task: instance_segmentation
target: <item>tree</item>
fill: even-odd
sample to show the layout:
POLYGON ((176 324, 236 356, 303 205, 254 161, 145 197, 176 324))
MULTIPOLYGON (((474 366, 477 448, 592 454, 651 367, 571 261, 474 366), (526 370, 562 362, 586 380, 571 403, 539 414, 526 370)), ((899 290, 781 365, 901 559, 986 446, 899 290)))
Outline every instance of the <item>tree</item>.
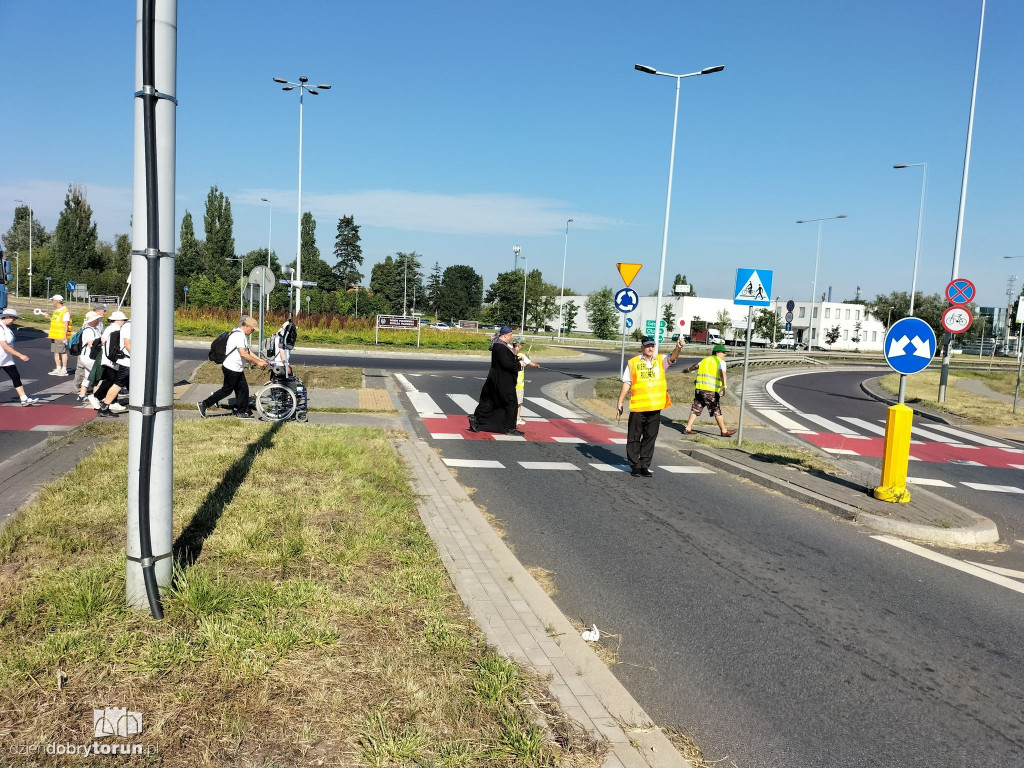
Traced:
POLYGON ((384 261, 374 265, 371 270, 370 283, 370 289, 384 304, 388 313, 395 311, 394 305, 396 297, 400 308, 401 302, 401 294, 397 279, 397 272, 394 258, 388 254, 384 261))
POLYGON ((232 282, 233 266, 230 261, 235 255, 233 233, 233 220, 229 199, 213 185, 207 196, 204 218, 205 243, 202 251, 205 272, 211 277, 219 275, 227 282, 232 282))
POLYGON ((716 322, 718 326, 718 329, 724 340, 727 333, 731 332, 732 328, 732 321, 730 313, 727 309, 723 308, 716 314, 716 322))
MULTIPOLYGON (((427 281, 425 288, 425 305, 429 311, 436 315, 438 311, 439 302, 443 280, 441 270, 438 262, 436 262, 427 281)), ((481 283, 481 304, 482 302, 482 281, 481 283)))
MULTIPOLYGON (((316 282, 318 290, 333 291, 337 282, 336 275, 329 266, 320 256, 320 252, 316 244, 316 222, 311 212, 303 212, 301 223, 300 245, 301 261, 301 280, 306 281, 316 282)), ((300 279, 297 274, 296 279, 300 279)))
POLYGON ((854 333, 850 340, 855 344, 859 344, 861 340, 862 323, 859 321, 854 324, 854 333))
POLYGON ((840 334, 840 325, 835 325, 825 333, 825 340, 831 350, 832 345, 838 341, 840 334))
POLYGON ((533 319, 544 309, 538 305, 543 303, 544 286, 541 271, 537 269, 531 271, 527 274, 521 269, 511 271, 499 273, 496 279, 489 287, 485 299, 490 306, 488 314, 492 322, 518 326, 522 320, 524 289, 524 278, 526 281, 526 316, 533 319))
POLYGON ((564 304, 564 331, 566 335, 571 334, 575 326, 575 320, 580 309, 575 302, 570 300, 564 304))
POLYGON ((670 303, 666 303, 663 307, 662 319, 664 320, 666 327, 666 332, 671 335, 675 320, 675 314, 670 303))
POLYGON ((97 252, 97 226, 92 220, 92 210, 86 199, 85 189, 79 185, 71 184, 68 189, 63 210, 60 215, 53 239, 53 277, 61 280, 74 278, 86 269, 102 270, 103 266, 101 258, 97 252))
POLYGON ((337 284, 343 291, 361 282, 363 275, 359 270, 363 262, 363 257, 360 242, 359 225, 355 224, 353 215, 340 217, 338 221, 336 238, 333 252, 337 260, 332 270, 336 278, 337 284))
POLYGON ((204 262, 201 244, 196 240, 195 236, 192 216, 190 212, 186 210, 180 228, 178 248, 175 260, 175 275, 187 279, 202 272, 204 267, 204 262))
POLYGON ((456 321, 462 319, 476 319, 480 317, 483 297, 483 278, 471 267, 463 265, 454 265, 445 269, 439 287, 436 313, 440 321, 456 321))
MULTIPOLYGON (((3 244, 9 254, 17 251, 28 254, 29 250, 29 219, 30 209, 28 205, 20 205, 15 208, 14 219, 11 227, 2 237, 3 244)), ((32 219, 32 249, 49 247, 51 236, 33 214, 32 219)))
MULTIPOLYGON (((865 311, 880 321, 883 325, 889 322, 893 323, 909 315, 909 293, 904 291, 897 291, 887 294, 880 294, 872 301, 864 301, 865 311), (892 309, 890 322, 890 308, 892 309)), ((929 324, 939 337, 943 334, 944 330, 941 324, 941 317, 948 305, 944 297, 937 293, 928 295, 918 292, 915 296, 915 307, 914 314, 929 324)))
POLYGON ((614 337, 616 331, 614 297, 611 288, 605 287, 590 294, 585 305, 589 323, 593 334, 599 338, 610 339, 614 337))
POLYGON ((528 318, 536 328, 547 328, 549 319, 557 323, 558 305, 555 297, 559 290, 557 286, 547 283, 542 283, 540 294, 531 305, 528 301, 527 314, 528 318))
MULTIPOLYGON (((677 273, 672 284, 672 292, 674 292, 674 286, 679 285, 689 285, 686 275, 677 273)), ((697 295, 694 287, 690 284, 690 291, 687 295, 693 297, 697 295)))
POLYGON ((784 330, 784 326, 776 312, 772 310, 761 308, 754 317, 753 326, 753 331, 756 336, 771 341, 775 341, 782 337, 784 330))
POLYGON ((132 254, 131 253, 131 237, 127 234, 121 234, 116 236, 115 245, 115 251, 113 259, 109 266, 121 275, 128 275, 131 271, 132 254))
POLYGON ((414 303, 414 298, 424 296, 422 271, 420 259, 420 255, 415 252, 408 253, 396 252, 395 259, 396 281, 397 279, 396 293, 397 301, 395 311, 405 310, 410 311, 414 303))

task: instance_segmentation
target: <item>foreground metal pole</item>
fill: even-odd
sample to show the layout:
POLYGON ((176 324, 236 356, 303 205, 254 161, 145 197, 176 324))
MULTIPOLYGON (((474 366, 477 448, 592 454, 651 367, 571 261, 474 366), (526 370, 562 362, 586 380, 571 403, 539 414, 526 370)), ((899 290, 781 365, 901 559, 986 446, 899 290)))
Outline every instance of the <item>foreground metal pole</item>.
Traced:
POLYGON ((742 445, 745 402, 745 395, 747 387, 747 381, 749 358, 753 307, 748 305, 748 313, 746 333, 746 342, 744 358, 743 379, 741 385, 740 408, 737 431, 737 446, 742 445))
POLYGON ((139 609, 150 608, 155 618, 162 617, 158 597, 147 594, 144 573, 148 569, 160 587, 169 585, 172 573, 173 345, 174 281, 175 161, 177 0, 137 0, 137 41, 135 75, 135 123, 132 272, 136 276, 132 310, 132 365, 130 384, 126 590, 127 605, 139 609), (144 34, 144 8, 147 4, 154 12, 152 83, 145 82, 143 54, 144 34), (150 117, 155 126, 155 141, 146 142, 145 102, 154 102, 150 117), (148 521, 148 530, 144 530, 139 520, 148 521))
POLYGON ((1013 413, 1017 414, 1017 405, 1019 394, 1022 375, 1022 368, 1024 368, 1024 349, 1021 345, 1024 340, 1024 319, 1018 317, 1018 322, 1021 323, 1018 335, 1018 340, 1017 351, 1019 360, 1018 369, 1013 402, 1013 413))

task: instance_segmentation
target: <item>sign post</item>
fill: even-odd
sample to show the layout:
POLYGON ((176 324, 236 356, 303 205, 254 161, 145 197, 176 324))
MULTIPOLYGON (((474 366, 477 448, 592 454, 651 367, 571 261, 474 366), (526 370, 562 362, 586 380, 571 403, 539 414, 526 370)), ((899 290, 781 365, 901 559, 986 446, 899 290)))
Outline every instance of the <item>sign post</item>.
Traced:
MULTIPOLYGON (((628 287, 628 283, 633 279, 630 277, 625 288, 619 290, 614 297, 614 303, 617 310, 627 316, 623 320, 622 345, 620 359, 620 371, 624 370, 624 359, 626 335, 626 329, 632 324, 626 325, 629 320, 628 314, 635 310, 639 304, 639 297, 635 290, 628 287)), ((618 266, 621 274, 623 266, 638 266, 636 265, 627 265, 619 264, 618 266)), ((625 279, 628 273, 624 273, 623 278, 625 279)))
POLYGON ((1016 317, 1017 322, 1019 326, 1017 350, 1018 360, 1018 369, 1014 395, 1013 408, 1013 413, 1017 414, 1017 403, 1019 395, 1022 373, 1022 368, 1024 368, 1024 348, 1022 348, 1022 341, 1024 341, 1024 295, 1022 295, 1018 302, 1016 317))
MULTIPOLYGON (((965 278, 956 277, 946 286, 945 295, 950 304, 954 306, 967 305, 976 298, 976 288, 972 281, 965 278)), ((944 339, 943 352, 939 381, 938 402, 944 403, 946 399, 946 393, 950 361, 950 353, 952 333, 947 332, 944 339)))
POLYGON ((773 276, 773 270, 738 268, 734 293, 734 304, 748 307, 743 373, 740 396, 740 410, 737 431, 737 446, 742 445, 745 405, 745 395, 747 386, 753 307, 770 307, 773 276))

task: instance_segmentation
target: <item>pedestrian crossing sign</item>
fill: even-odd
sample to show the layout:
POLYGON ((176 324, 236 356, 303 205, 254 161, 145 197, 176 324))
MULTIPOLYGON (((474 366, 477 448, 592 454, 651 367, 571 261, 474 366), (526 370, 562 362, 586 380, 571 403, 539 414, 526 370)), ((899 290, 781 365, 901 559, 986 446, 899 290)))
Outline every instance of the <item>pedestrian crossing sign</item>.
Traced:
POLYGON ((734 294, 734 303, 743 306, 757 306, 768 307, 771 303, 771 294, 773 274, 772 270, 740 268, 737 271, 737 276, 734 294))

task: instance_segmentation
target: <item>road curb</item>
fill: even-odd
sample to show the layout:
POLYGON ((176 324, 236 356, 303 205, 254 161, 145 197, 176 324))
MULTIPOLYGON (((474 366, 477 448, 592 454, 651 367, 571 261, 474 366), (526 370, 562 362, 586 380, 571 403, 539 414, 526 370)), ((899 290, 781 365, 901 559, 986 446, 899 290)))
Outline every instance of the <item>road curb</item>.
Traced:
MULTIPOLYGON (((874 385, 882 376, 861 380, 860 387, 863 392, 873 399, 891 406, 897 404, 898 400, 874 385)), ((914 406, 914 413, 935 422, 952 426, 968 426, 967 422, 963 420, 952 421, 949 417, 939 415, 929 410, 914 406)))

